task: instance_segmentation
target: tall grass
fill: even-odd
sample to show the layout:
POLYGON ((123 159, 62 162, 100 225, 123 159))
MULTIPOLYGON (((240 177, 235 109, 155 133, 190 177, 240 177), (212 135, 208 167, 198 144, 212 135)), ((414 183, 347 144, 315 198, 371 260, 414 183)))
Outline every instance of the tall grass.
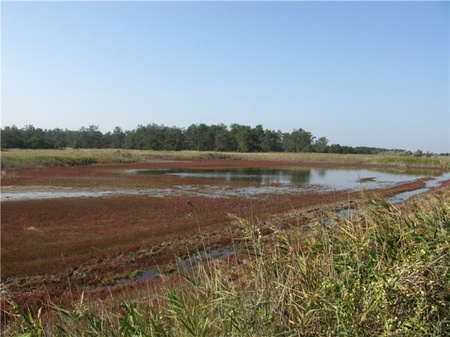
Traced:
POLYGON ((274 234, 262 236, 260 225, 252 219, 233 218, 245 231, 251 258, 243 260, 241 264, 228 265, 223 262, 216 262, 184 275, 184 281, 176 283, 166 281, 165 286, 157 293, 148 291, 122 301, 119 305, 99 305, 95 302, 82 299, 70 309, 63 309, 53 305, 45 318, 41 311, 34 314, 16 307, 4 331, 5 336, 291 336, 450 336, 450 192, 409 203, 406 207, 398 208, 380 200, 374 200, 359 213, 347 219, 336 217, 333 222, 317 219, 309 231, 299 229, 286 231, 273 228, 274 234))
POLYGON ((158 159, 201 160, 255 160, 316 162, 346 164, 369 164, 399 166, 422 166, 444 168, 450 169, 450 157, 442 156, 421 157, 396 155, 363 155, 341 154, 303 153, 254 153, 179 151, 124 150, 116 149, 91 149, 41 150, 26 150, 12 149, 1 152, 1 169, 24 168, 42 166, 68 166, 98 164, 106 164, 127 163, 158 159))

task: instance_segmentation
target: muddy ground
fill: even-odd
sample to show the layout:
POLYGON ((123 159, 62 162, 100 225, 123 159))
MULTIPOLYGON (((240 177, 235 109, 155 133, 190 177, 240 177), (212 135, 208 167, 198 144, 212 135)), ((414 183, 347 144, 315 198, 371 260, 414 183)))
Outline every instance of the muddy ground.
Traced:
MULTIPOLYGON (((301 227, 316 219, 322 219, 340 209, 354 208, 372 198, 386 198, 403 192, 424 188, 426 178, 418 180, 381 189, 346 191, 310 191, 299 194, 266 194, 251 198, 240 196, 226 198, 182 195, 163 197, 142 194, 95 197, 85 197, 13 201, 2 202, 2 297, 35 308, 49 301, 63 305, 71 303, 83 292, 95 297, 105 296, 113 290, 132 285, 119 285, 118 280, 132 280, 140 272, 151 268, 167 275, 175 271, 174 262, 199 251, 242 245, 244 232, 233 219, 234 215, 260 226, 263 235, 269 235, 273 227, 284 228, 301 227)), ((41 191, 96 191, 116 189, 133 189, 164 188, 175 186, 182 190, 184 186, 199 185, 199 180, 179 177, 123 174, 124 170, 183 167, 200 168, 245 167, 290 167, 294 165, 309 167, 337 167, 335 165, 283 162, 247 162, 213 161, 179 162, 160 161, 135 164, 74 167, 37 168, 2 172, 2 192, 41 191)), ((229 182, 234 187, 250 187, 250 182, 229 182)), ((224 257, 239 261, 241 252, 224 257)), ((209 180, 205 183, 214 185, 222 182, 209 180)), ((157 277, 149 282, 158 282, 157 277)), ((447 180, 442 186, 450 185, 447 180)))

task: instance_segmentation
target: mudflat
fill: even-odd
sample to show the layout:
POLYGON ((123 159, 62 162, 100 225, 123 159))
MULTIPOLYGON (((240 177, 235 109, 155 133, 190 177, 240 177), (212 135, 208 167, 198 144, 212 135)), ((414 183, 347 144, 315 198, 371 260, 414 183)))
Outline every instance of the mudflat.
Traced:
MULTIPOLYGON (((295 181, 291 183, 274 179, 218 179, 214 176, 197 174, 165 174, 171 170, 187 169, 191 172, 222 172, 239 169, 247 176, 246 169, 283 170, 293 171, 301 178, 306 175, 325 174, 326 169, 347 169, 348 165, 284 161, 206 160, 155 160, 140 163, 62 167, 42 167, 2 171, 2 211, 1 215, 2 237, 2 285, 16 303, 34 306, 46 301, 63 302, 82 292, 99 294, 115 287, 121 287, 117 280, 132 279, 140 272, 150 269, 158 270, 163 273, 172 271, 170 267, 177 259, 185 258, 196 252, 226 247, 232 252, 234 246, 242 241, 243 233, 233 220, 236 217, 250 219, 259 226, 264 234, 269 234, 274 227, 282 228, 301 227, 315 219, 340 209, 353 208, 371 198, 387 198, 400 193, 424 188, 428 180, 443 173, 439 170, 415 172, 410 178, 387 184, 377 183, 377 173, 359 178, 358 187, 336 189, 306 182, 302 185, 295 181), (137 174, 143 170, 149 170, 150 174, 137 174)), ((377 169, 377 166, 351 165, 352 169, 377 169)), ((449 181, 444 179, 439 185, 448 185, 449 181)))

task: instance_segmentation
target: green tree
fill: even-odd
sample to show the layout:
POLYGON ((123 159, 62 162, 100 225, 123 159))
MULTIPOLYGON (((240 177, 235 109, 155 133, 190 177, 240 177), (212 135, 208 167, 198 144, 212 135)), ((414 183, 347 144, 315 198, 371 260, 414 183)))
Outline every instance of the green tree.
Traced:
POLYGON ((214 151, 224 152, 227 151, 233 151, 234 148, 233 143, 230 132, 229 131, 226 125, 222 124, 217 124, 219 125, 215 125, 211 126, 211 132, 213 133, 214 137, 214 151))
POLYGON ((3 149, 12 148, 23 148, 24 146, 24 141, 22 133, 15 125, 11 126, 11 127, 7 126, 1 129, 1 146, 3 149))
POLYGON ((198 128, 196 124, 192 124, 186 129, 185 134, 185 148, 189 150, 197 150, 198 148, 198 139, 197 130, 198 128))
POLYGON ((163 130, 164 139, 163 148, 166 150, 175 151, 179 151, 183 149, 184 139, 184 134, 182 129, 174 127, 164 127, 163 130))
POLYGON ((214 150, 215 146, 215 131, 213 127, 208 126, 203 123, 198 124, 193 124, 188 127, 186 131, 186 145, 187 149, 199 151, 210 151, 214 150))
POLYGON ((201 151, 212 151, 214 148, 215 142, 215 138, 214 133, 210 127, 203 123, 202 123, 198 125, 197 130, 197 142, 198 150, 201 151))
POLYGON ((84 127, 80 128, 76 142, 76 147, 81 148, 101 148, 102 146, 102 134, 99 130, 99 127, 95 125, 90 125, 88 128, 84 127))
POLYGON ((67 130, 65 131, 59 128, 55 128, 55 129, 47 131, 46 136, 52 148, 57 149, 63 149, 67 147, 68 143, 67 137, 69 132, 67 130))
POLYGON ((304 130, 300 128, 301 129, 295 129, 289 134, 283 134, 283 145, 284 151, 289 152, 312 152, 312 143, 315 137, 313 137, 311 133, 304 130))
POLYGON ((333 144, 327 147, 327 152, 330 153, 335 153, 337 154, 342 153, 342 149, 341 145, 337 144, 333 144))
POLYGON ((125 132, 125 138, 123 148, 128 149, 141 149, 139 146, 139 136, 136 129, 132 130, 125 132))
POLYGON ((35 149, 47 149, 52 147, 46 138, 46 134, 43 129, 39 128, 36 128, 32 125, 28 125, 23 129, 25 146, 26 148, 35 149))
POLYGON ((123 148, 124 146, 126 135, 122 128, 118 126, 117 125, 114 129, 112 134, 111 135, 111 147, 114 148, 123 148))
POLYGON ((261 144, 261 148, 263 152, 278 152, 282 151, 282 132, 280 131, 275 132, 275 131, 270 130, 266 130, 261 144))
POLYGON ((235 123, 231 125, 231 134, 233 139, 236 144, 236 150, 239 152, 252 152, 252 129, 250 126, 246 126, 240 125, 235 123))
POLYGON ((322 153, 326 152, 328 143, 329 142, 327 138, 325 137, 320 137, 314 141, 313 148, 314 152, 322 153))
POLYGON ((423 151, 419 149, 417 150, 413 153, 414 156, 419 157, 423 156, 423 151))
POLYGON ((259 152, 263 151, 262 145, 265 137, 265 133, 266 133, 262 126, 263 125, 258 124, 252 129, 250 143, 249 148, 250 146, 250 152, 259 152))

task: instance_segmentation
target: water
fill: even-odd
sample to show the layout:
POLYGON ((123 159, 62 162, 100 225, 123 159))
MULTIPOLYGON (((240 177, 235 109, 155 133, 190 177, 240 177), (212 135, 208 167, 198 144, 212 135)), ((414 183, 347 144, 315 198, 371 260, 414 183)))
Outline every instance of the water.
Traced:
POLYGON ((423 188, 412 191, 408 191, 406 192, 400 193, 392 197, 387 200, 389 203, 393 203, 405 201, 409 199, 410 197, 427 192, 432 188, 439 187, 441 183, 445 181, 450 179, 450 173, 446 173, 434 179, 426 181, 426 186, 423 188))
POLYGON ((224 182, 248 182, 253 183, 257 187, 261 187, 265 185, 285 185, 297 186, 312 185, 319 186, 323 188, 339 190, 348 189, 354 189, 362 187, 367 188, 379 188, 388 187, 392 185, 416 180, 430 175, 431 172, 420 171, 420 172, 413 171, 402 173, 398 173, 390 171, 382 171, 362 169, 300 169, 235 168, 231 169, 190 169, 138 170, 128 171, 128 173, 141 174, 150 174, 157 175, 161 174, 189 178, 217 180, 224 182))
MULTIPOLYGON (((206 172, 174 172, 169 170, 159 171, 155 174, 169 174, 184 177, 211 179, 218 179, 226 181, 249 181, 257 183, 255 187, 243 189, 233 189, 255 194, 259 191, 276 190, 288 193, 289 189, 295 189, 295 185, 313 185, 317 184, 327 188, 342 189, 354 188, 363 186, 367 188, 412 181, 425 177, 424 175, 397 174, 366 170, 310 170, 294 173, 287 170, 265 170, 260 174, 254 169, 249 170, 237 170, 237 172, 216 170, 206 170, 206 172), (282 186, 264 186, 269 184, 276 184, 282 186)), ((209 263, 214 260, 226 258, 231 252, 228 248, 222 247, 209 252, 201 251, 184 259, 178 260, 173 268, 173 271, 184 272, 209 263)), ((426 192, 431 188, 440 186, 442 182, 450 179, 450 172, 426 181, 426 187, 413 191, 398 194, 387 201, 392 203, 405 200, 414 195, 426 192)), ((116 284, 121 285, 136 281, 142 281, 154 279, 162 273, 158 269, 151 268, 140 272, 134 280, 126 279, 119 279, 116 284)), ((336 216, 348 219, 359 213, 359 209, 344 209, 336 212, 336 216)), ((325 223, 330 226, 335 222, 332 218, 326 218, 325 223)), ((226 190, 221 190, 220 195, 227 194, 226 190)), ((309 224, 301 226, 305 229, 309 229, 309 224)))
POLYGON ((127 171, 130 173, 139 174, 148 174, 157 175, 161 174, 189 178, 207 179, 220 180, 224 182, 250 182, 259 185, 279 184, 282 185, 301 185, 306 184, 319 185, 336 189, 351 189, 362 186, 369 188, 412 181, 426 176, 423 171, 419 173, 413 171, 404 173, 387 172, 362 169, 310 169, 248 168, 216 169, 180 169, 146 170, 147 169, 127 171))
MULTIPOLYGON (((265 194, 288 194, 351 190, 381 188, 387 188, 401 183, 412 182, 425 177, 431 177, 424 190, 408 192, 397 198, 407 198, 415 194, 422 193, 435 186, 439 186, 442 181, 450 179, 450 172, 437 177, 432 177, 428 171, 399 173, 387 171, 360 169, 273 169, 251 168, 237 168, 235 169, 225 169, 209 170, 195 169, 134 170, 124 172, 124 174, 136 174, 171 175, 183 178, 195 178, 200 183, 187 185, 173 185, 166 188, 128 189, 122 188, 98 190, 91 189, 83 190, 63 190, 57 186, 47 187, 42 191, 7 192, 1 191, 1 202, 20 200, 41 199, 110 197, 128 195, 142 195, 152 197, 192 196, 200 196, 214 198, 240 197, 255 198, 265 194), (231 182, 247 182, 246 187, 237 187, 231 182)), ((393 198, 391 202, 397 202, 393 198)))
MULTIPOLYGON (((191 255, 187 258, 178 260, 175 264, 171 270, 179 272, 184 272, 210 263, 216 260, 223 260, 232 253, 238 253, 239 248, 235 247, 233 251, 225 247, 215 249, 208 251, 210 252, 201 251, 191 255)), ((162 271, 152 268, 139 272, 134 280, 124 278, 117 280, 116 284, 121 285, 126 284, 132 282, 149 280, 154 279, 160 275, 162 271)))

